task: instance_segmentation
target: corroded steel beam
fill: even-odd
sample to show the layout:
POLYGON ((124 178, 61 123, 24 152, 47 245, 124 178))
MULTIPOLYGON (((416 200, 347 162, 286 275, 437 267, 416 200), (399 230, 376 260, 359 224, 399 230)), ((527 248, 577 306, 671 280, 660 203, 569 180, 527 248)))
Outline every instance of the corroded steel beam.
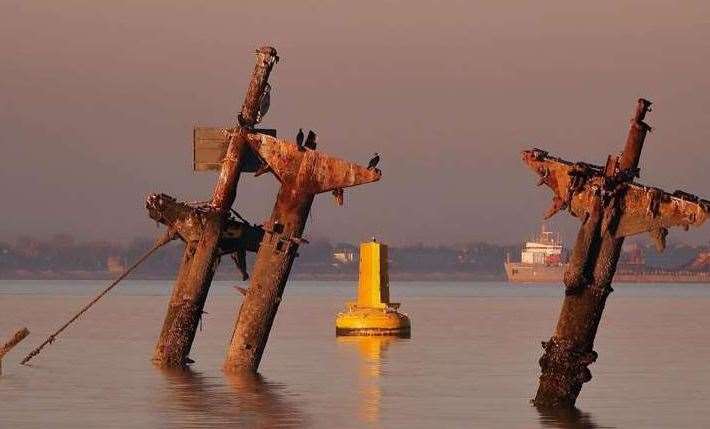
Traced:
POLYGON ((185 250, 161 333, 153 357, 154 364, 164 367, 173 367, 182 366, 188 363, 188 355, 200 320, 202 316, 204 305, 219 255, 219 247, 222 232, 229 217, 229 212, 236 195, 236 188, 242 169, 242 165, 248 151, 247 140, 258 120, 261 99, 267 87, 269 75, 278 58, 276 51, 273 47, 262 47, 256 51, 256 63, 238 119, 238 127, 229 134, 229 143, 222 161, 219 176, 212 195, 211 203, 202 214, 203 228, 199 240, 187 242, 185 250))
POLYGON ((235 326, 224 367, 227 372, 257 372, 268 338, 299 245, 304 241, 302 236, 315 194, 377 181, 381 176, 380 170, 369 170, 361 166, 329 156, 319 151, 299 147, 293 142, 277 139, 270 136, 257 134, 250 136, 249 143, 254 152, 282 184, 271 217, 264 226, 266 234, 257 253, 250 286, 235 321, 235 326))
MULTIPOLYGON (((691 226, 698 227, 709 217, 710 201, 704 200, 694 195, 681 191, 670 193, 658 188, 628 181, 622 181, 617 183, 612 183, 614 187, 611 191, 607 190, 607 196, 614 192, 619 206, 624 208, 619 213, 618 223, 615 227, 614 236, 618 238, 649 232, 655 236, 656 230, 678 226, 686 229, 691 226)), ((546 215, 547 219, 562 209, 568 208, 570 214, 584 221, 586 216, 593 212, 598 205, 603 191, 608 188, 609 179, 604 176, 604 167, 583 163, 573 163, 552 156, 538 148, 522 152, 523 161, 540 177, 540 184, 546 184, 553 192, 553 205, 546 215)))
POLYGON ((564 277, 565 297, 555 332, 549 341, 543 343, 544 354, 540 359, 541 372, 539 388, 533 401, 536 406, 544 408, 566 408, 573 407, 583 384, 592 379, 588 366, 597 359, 597 354, 593 349, 594 341, 606 300, 612 290, 611 285, 625 237, 649 231, 660 250, 665 246, 665 237, 669 227, 680 226, 687 230, 690 226, 701 226, 710 216, 710 202, 681 191, 672 193, 632 182, 638 175, 638 164, 645 137, 650 128, 643 120, 650 109, 650 102, 640 98, 632 121, 624 151, 619 157, 610 157, 604 167, 583 163, 573 163, 554 157, 539 149, 523 151, 522 159, 539 177, 539 184, 549 186, 553 192, 553 204, 545 215, 546 219, 565 208, 582 222, 564 277))
POLYGON ((283 139, 279 139, 265 134, 254 133, 249 135, 248 142, 251 148, 263 162, 262 169, 267 167, 282 184, 296 183, 303 192, 317 194, 373 182, 379 180, 381 173, 378 169, 369 169, 351 162, 330 156, 320 151, 308 149, 299 149, 295 142, 283 139))
MULTIPOLYGON (((166 226, 175 232, 177 237, 186 243, 197 243, 204 232, 205 218, 209 212, 209 208, 202 206, 197 207, 180 202, 167 194, 152 194, 147 198, 146 205, 150 218, 166 226)), ((218 253, 222 255, 230 254, 242 250, 252 252, 257 251, 264 234, 263 228, 240 221, 230 216, 225 221, 224 228, 220 237, 218 253)))

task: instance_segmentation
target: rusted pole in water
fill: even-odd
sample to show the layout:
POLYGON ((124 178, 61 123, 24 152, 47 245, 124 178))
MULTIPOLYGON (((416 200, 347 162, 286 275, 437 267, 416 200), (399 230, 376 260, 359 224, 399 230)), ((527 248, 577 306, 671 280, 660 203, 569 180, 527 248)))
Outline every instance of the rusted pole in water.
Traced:
POLYGON ((257 122, 260 100, 268 81, 269 75, 278 58, 275 48, 263 47, 256 51, 257 60, 239 117, 239 124, 235 131, 231 134, 227 151, 222 163, 218 180, 213 193, 211 203, 203 217, 203 226, 199 239, 187 242, 180 269, 175 283, 162 330, 155 349, 153 360, 155 364, 164 367, 175 367, 185 365, 200 320, 202 316, 205 302, 219 256, 217 252, 221 235, 236 195, 236 189, 246 152, 248 136, 257 122))
POLYGON ((299 247, 300 241, 315 195, 302 192, 292 184, 286 184, 281 187, 271 216, 265 227, 268 232, 259 249, 252 273, 252 281, 238 315, 225 366, 231 372, 236 369, 246 368, 255 372, 261 359, 291 268, 299 247))
POLYGON ((29 331, 25 326, 23 328, 17 331, 10 340, 7 341, 0 349, 0 376, 2 373, 2 360, 5 355, 20 342, 29 335, 29 331))
MULTIPOLYGON (((600 209, 599 202, 595 201, 592 212, 580 230, 573 254, 571 266, 582 267, 585 274, 592 273, 591 277, 586 276, 578 280, 565 275, 565 287, 572 293, 566 294, 555 332, 550 340, 546 343, 544 356, 540 360, 542 371, 539 387, 534 402, 537 406, 573 407, 584 382, 591 380, 591 373, 587 366, 596 360, 597 354, 593 349, 594 340, 607 298, 612 291, 611 284, 625 237, 615 238, 609 228, 601 232, 602 210, 604 216, 615 216, 614 211, 620 209, 612 203, 600 209)), ((650 103, 639 100, 637 112, 631 124, 625 148, 620 160, 619 168, 629 172, 637 168, 648 126, 642 121, 650 103)))
POLYGON ((256 372, 262 357, 274 319, 280 303, 290 271, 300 245, 303 241, 302 236, 313 200, 316 194, 379 180, 381 173, 375 169, 369 169, 344 161, 333 158, 314 150, 298 148, 296 144, 261 135, 252 138, 254 149, 266 163, 282 184, 271 216, 265 226, 265 236, 258 251, 249 287, 238 314, 224 367, 226 372, 256 372))
POLYGON ((596 360, 598 354, 592 349, 607 297, 613 291, 611 286, 625 237, 648 231, 662 249, 668 227, 679 225, 685 227, 702 224, 710 214, 710 202, 682 192, 668 194, 661 190, 633 183, 633 179, 638 176, 638 164, 645 137, 650 128, 643 121, 651 103, 640 98, 631 125, 624 151, 618 158, 610 156, 605 167, 579 163, 573 164, 558 158, 549 157, 546 152, 535 150, 523 152, 523 160, 542 177, 540 183, 552 188, 555 194, 553 207, 548 216, 567 206, 573 215, 583 220, 564 276, 565 298, 554 334, 548 342, 543 342, 544 353, 540 360, 541 372, 538 391, 532 403, 541 408, 573 408, 583 383, 592 379, 588 366, 596 360))

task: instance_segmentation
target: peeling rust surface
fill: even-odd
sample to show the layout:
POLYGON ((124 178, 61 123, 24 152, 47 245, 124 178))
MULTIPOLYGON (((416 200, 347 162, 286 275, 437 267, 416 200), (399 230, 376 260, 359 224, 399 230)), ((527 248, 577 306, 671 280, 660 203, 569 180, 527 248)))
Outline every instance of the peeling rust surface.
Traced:
POLYGON ((316 194, 378 181, 381 177, 381 170, 374 169, 370 170, 360 165, 344 160, 330 156, 320 151, 307 148, 299 149, 296 142, 280 139, 264 134, 255 133, 249 136, 249 144, 253 150, 281 183, 299 182, 299 187, 305 192, 316 194))

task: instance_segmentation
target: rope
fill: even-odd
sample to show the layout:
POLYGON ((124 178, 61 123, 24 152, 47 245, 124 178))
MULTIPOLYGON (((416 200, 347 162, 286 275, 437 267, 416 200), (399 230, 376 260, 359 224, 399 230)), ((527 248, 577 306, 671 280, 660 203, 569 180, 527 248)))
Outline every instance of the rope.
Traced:
POLYGON ((62 332, 112 289, 157 250, 161 247, 166 244, 174 238, 174 232, 169 229, 165 236, 158 239, 153 247, 136 261, 133 265, 128 268, 114 281, 75 315, 55 332, 48 337, 43 343, 32 351, 22 360, 20 364, 24 365, 35 356, 38 355, 45 346, 54 342, 57 336, 62 332))

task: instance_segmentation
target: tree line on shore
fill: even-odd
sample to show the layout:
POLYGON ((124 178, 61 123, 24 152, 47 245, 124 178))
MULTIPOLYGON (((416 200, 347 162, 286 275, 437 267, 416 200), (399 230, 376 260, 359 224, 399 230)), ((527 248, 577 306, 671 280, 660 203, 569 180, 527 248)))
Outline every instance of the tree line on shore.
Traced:
MULTIPOLYGON (((0 242, 0 278, 81 278, 108 277, 123 270, 152 246, 153 242, 150 238, 137 238, 125 244, 103 241, 78 241, 66 234, 57 234, 44 241, 23 235, 13 242, 0 242)), ((515 261, 520 253, 520 245, 503 245, 485 242, 473 242, 459 245, 423 245, 389 246, 390 273, 415 275, 436 274, 448 274, 475 275, 492 279, 504 277, 503 263, 509 255, 515 261)), ((334 244, 327 240, 315 240, 299 249, 300 254, 293 271, 296 278, 320 276, 352 278, 357 275, 358 257, 358 246, 347 243, 334 244)), ((178 267, 183 250, 182 242, 175 241, 154 254, 136 273, 135 277, 152 278, 173 278, 178 267)), ((678 266, 691 259, 702 249, 685 245, 671 245, 663 255, 657 255, 652 251, 644 251, 654 266, 678 266)), ((236 270, 229 258, 223 258, 217 273, 230 278, 236 270)), ((248 261, 253 261, 253 255, 249 254, 248 261)))

